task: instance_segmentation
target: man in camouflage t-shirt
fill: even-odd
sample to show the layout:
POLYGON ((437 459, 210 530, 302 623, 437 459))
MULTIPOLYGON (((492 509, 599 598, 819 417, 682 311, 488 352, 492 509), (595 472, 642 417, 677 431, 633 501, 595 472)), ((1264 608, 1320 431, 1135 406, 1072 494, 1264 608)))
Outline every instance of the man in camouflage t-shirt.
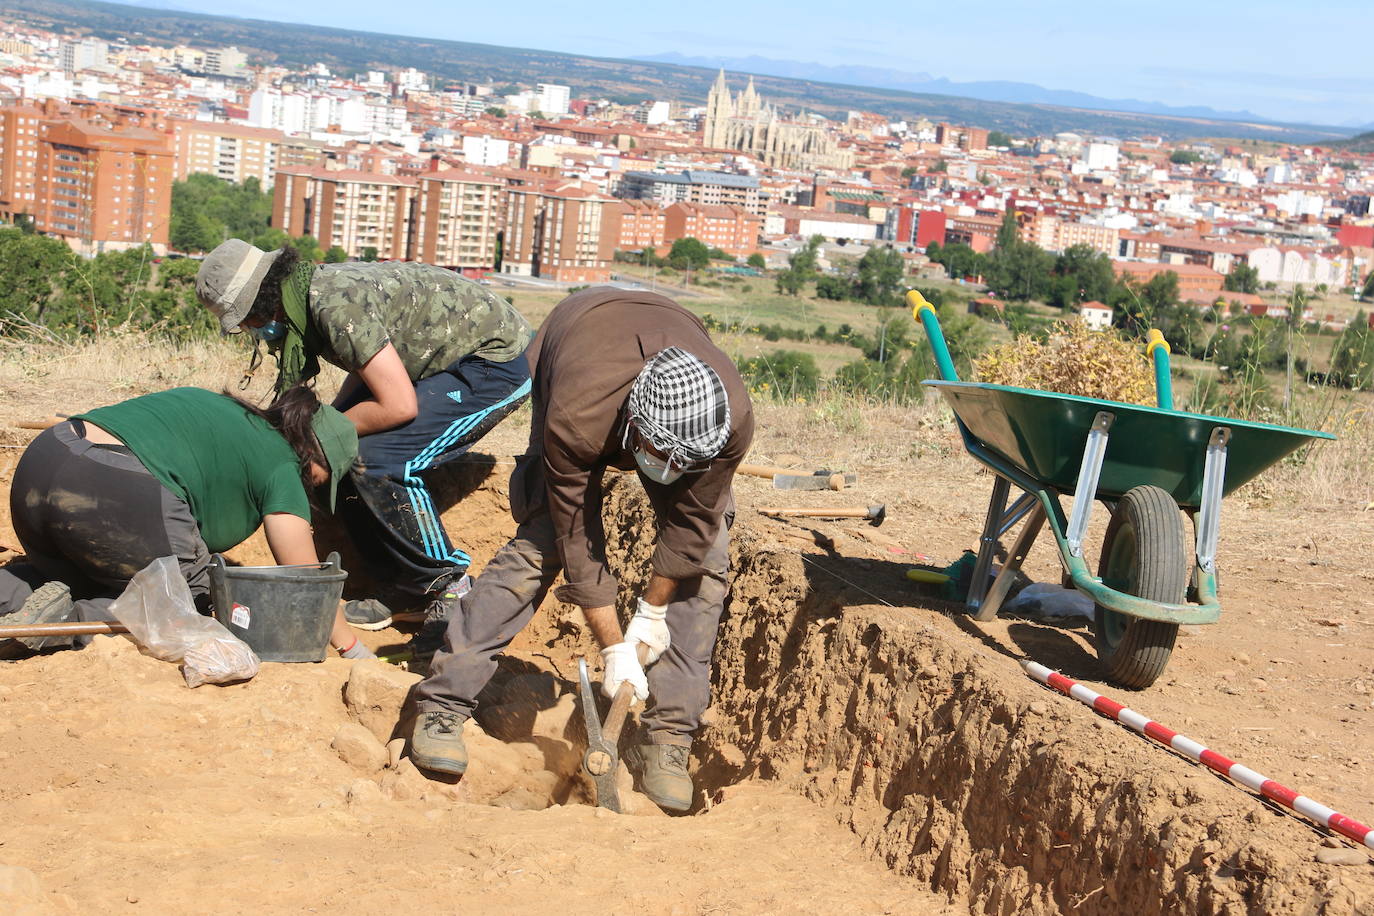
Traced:
MULTIPOLYGON (((403 594, 431 599, 426 619, 439 629, 455 608, 470 557, 449 541, 423 474, 463 453, 530 395, 529 366, 523 354, 533 334, 528 323, 510 304, 481 285, 443 268, 411 262, 297 264, 289 247, 267 254, 239 240, 228 240, 205 258, 197 278, 198 293, 228 333, 242 327, 278 351, 282 381, 295 382, 314 374, 321 359, 350 373, 334 402, 359 428, 359 463, 340 499, 340 513, 365 557, 403 594)), ((350 614, 350 622, 376 628, 390 619, 362 619, 350 614)))

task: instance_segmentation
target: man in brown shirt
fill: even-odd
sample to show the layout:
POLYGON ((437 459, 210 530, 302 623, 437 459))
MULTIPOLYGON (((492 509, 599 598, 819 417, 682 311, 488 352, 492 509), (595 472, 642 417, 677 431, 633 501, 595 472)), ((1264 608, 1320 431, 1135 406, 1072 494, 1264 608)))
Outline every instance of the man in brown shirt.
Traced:
POLYGON ((418 767, 460 775, 468 764, 460 729, 476 708, 475 697, 496 670, 495 657, 529 621, 560 571, 566 576, 557 598, 582 607, 606 662, 602 689, 611 697, 622 682, 633 684, 639 701, 647 700, 644 741, 625 755, 645 792, 663 808, 687 811, 693 798, 686 757, 709 697, 710 661, 727 586, 728 530, 733 518, 732 479, 752 439, 753 419, 748 393, 732 361, 711 342, 700 319, 661 295, 601 287, 573 294, 554 308, 528 351, 533 370, 533 418, 528 452, 517 461, 510 488, 517 534, 487 565, 447 628, 444 648, 435 653, 429 678, 417 687, 418 713, 409 754, 418 767), (617 582, 606 566, 601 480, 608 467, 638 471, 658 520, 650 579, 623 636, 615 612, 617 582), (635 653, 641 644, 649 650, 647 677, 635 653))

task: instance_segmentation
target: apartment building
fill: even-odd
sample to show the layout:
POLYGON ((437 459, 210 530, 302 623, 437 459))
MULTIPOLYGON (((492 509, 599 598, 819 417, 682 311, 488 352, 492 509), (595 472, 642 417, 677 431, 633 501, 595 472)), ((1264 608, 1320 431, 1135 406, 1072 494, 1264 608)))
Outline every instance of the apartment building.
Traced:
POLYGON ((758 250, 759 237, 762 231, 763 219, 739 207, 686 203, 676 203, 664 209, 664 244, 670 245, 676 240, 687 237, 696 238, 710 247, 719 249, 736 258, 744 257, 758 250))
POLYGON ((1021 232, 1021 237, 1048 251, 1060 252, 1076 245, 1085 245, 1113 257, 1117 255, 1120 247, 1120 230, 1104 226, 1065 220, 1053 216, 1038 214, 1031 218, 1021 232))
POLYGON ((531 184, 507 188, 502 272, 540 277, 568 282, 589 283, 606 282, 610 277, 610 265, 619 235, 620 209, 615 199, 574 182, 566 183, 551 182, 546 185, 531 184))
POLYGON ((238 184, 250 177, 257 178, 264 188, 271 186, 278 163, 278 149, 286 137, 281 131, 220 122, 210 122, 176 118, 172 123, 176 155, 176 178, 181 181, 191 174, 206 173, 238 184))
POLYGON ((485 273, 495 268, 500 243, 505 194, 504 181, 466 171, 449 170, 424 173, 418 177, 418 195, 414 219, 410 228, 413 239, 412 249, 416 260, 449 268, 465 274, 485 273))
POLYGON ((412 258, 410 230, 417 190, 416 179, 345 170, 313 169, 278 169, 274 186, 272 225, 294 236, 312 235, 324 250, 339 245, 351 258, 361 258, 368 249, 375 249, 375 256, 382 260, 412 258))
POLYGON ((620 217, 616 249, 622 251, 641 251, 645 249, 658 250, 665 242, 665 210, 656 205, 651 201, 622 199, 618 201, 620 217))
POLYGON ((727 205, 739 207, 759 216, 764 216, 766 200, 760 190, 759 181, 755 176, 696 170, 688 170, 680 173, 629 171, 623 175, 616 194, 624 199, 652 200, 665 207, 677 201, 712 205, 727 205))
POLYGON ((33 214, 35 207, 35 192, 40 126, 51 114, 40 107, 19 103, 0 106, 0 217, 10 222, 19 213, 33 214))
POLYGON ((86 255, 150 243, 157 252, 166 251, 173 175, 173 152, 168 135, 141 128, 107 128, 79 118, 41 122, 35 171, 33 212, 36 230, 63 238, 77 251, 86 255))

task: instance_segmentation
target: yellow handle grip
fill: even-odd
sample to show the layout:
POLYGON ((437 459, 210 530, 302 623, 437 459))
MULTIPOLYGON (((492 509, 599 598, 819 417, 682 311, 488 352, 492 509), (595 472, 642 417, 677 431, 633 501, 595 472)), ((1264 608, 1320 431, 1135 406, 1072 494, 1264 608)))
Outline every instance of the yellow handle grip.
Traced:
POLYGON ((1146 353, 1147 357, 1152 357, 1155 349, 1161 346, 1166 353, 1171 353, 1171 347, 1164 338, 1162 333, 1159 329, 1151 328, 1148 333, 1146 353))
POLYGON ((906 302, 912 309, 913 317, 919 321, 922 310, 929 310, 933 313, 938 313, 933 305, 927 301, 924 297, 918 290, 912 289, 906 293, 906 302))
POLYGON ((934 571, 915 568, 906 570, 906 578, 912 581, 931 584, 944 584, 950 580, 950 576, 946 574, 934 571))

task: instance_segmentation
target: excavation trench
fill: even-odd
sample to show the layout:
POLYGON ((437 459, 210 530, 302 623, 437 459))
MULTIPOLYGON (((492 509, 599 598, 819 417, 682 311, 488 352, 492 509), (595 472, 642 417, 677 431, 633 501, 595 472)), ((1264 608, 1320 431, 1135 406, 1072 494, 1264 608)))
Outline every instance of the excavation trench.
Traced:
MULTIPOLYGON (((987 648, 971 625, 951 626, 933 606, 893 607, 874 600, 883 583, 901 581, 901 566, 773 545, 744 520, 734 529, 731 594, 715 654, 712 719, 699 744, 700 780, 710 792, 751 776, 780 781, 833 812, 880 861, 980 913, 1335 913, 1360 911, 1373 900, 1367 869, 1341 878, 1312 860, 1320 840, 1307 825, 1268 808, 1241 790, 1026 679, 1013 659, 987 648)), ((643 569, 653 528, 647 503, 636 487, 622 486, 609 499, 614 554, 624 569, 643 569)))
MULTIPOLYGON (((733 786, 750 779, 778 782, 826 809, 856 834, 867 851, 895 873, 917 879, 973 913, 1357 913, 1372 905, 1374 888, 1366 869, 1337 873, 1313 860, 1321 840, 1312 827, 1027 679, 1013 658, 962 616, 945 617, 939 604, 906 586, 901 565, 777 543, 774 529, 756 529, 746 511, 733 529, 731 590, 714 657, 713 702, 694 754, 702 808, 730 795, 733 786)), ((576 657, 596 657, 576 609, 550 601, 504 659, 476 717, 488 735, 469 751, 483 765, 469 770, 461 798, 526 808, 595 800, 577 771, 584 739, 573 699, 576 657)), ((628 595, 642 586, 654 529, 651 509, 638 486, 624 479, 610 481, 605 508, 609 557, 628 595)), ((489 551, 512 532, 491 521, 505 497, 497 477, 474 488, 459 511, 473 520, 467 533, 489 551)), ((395 713, 373 725, 391 727, 395 713)))

